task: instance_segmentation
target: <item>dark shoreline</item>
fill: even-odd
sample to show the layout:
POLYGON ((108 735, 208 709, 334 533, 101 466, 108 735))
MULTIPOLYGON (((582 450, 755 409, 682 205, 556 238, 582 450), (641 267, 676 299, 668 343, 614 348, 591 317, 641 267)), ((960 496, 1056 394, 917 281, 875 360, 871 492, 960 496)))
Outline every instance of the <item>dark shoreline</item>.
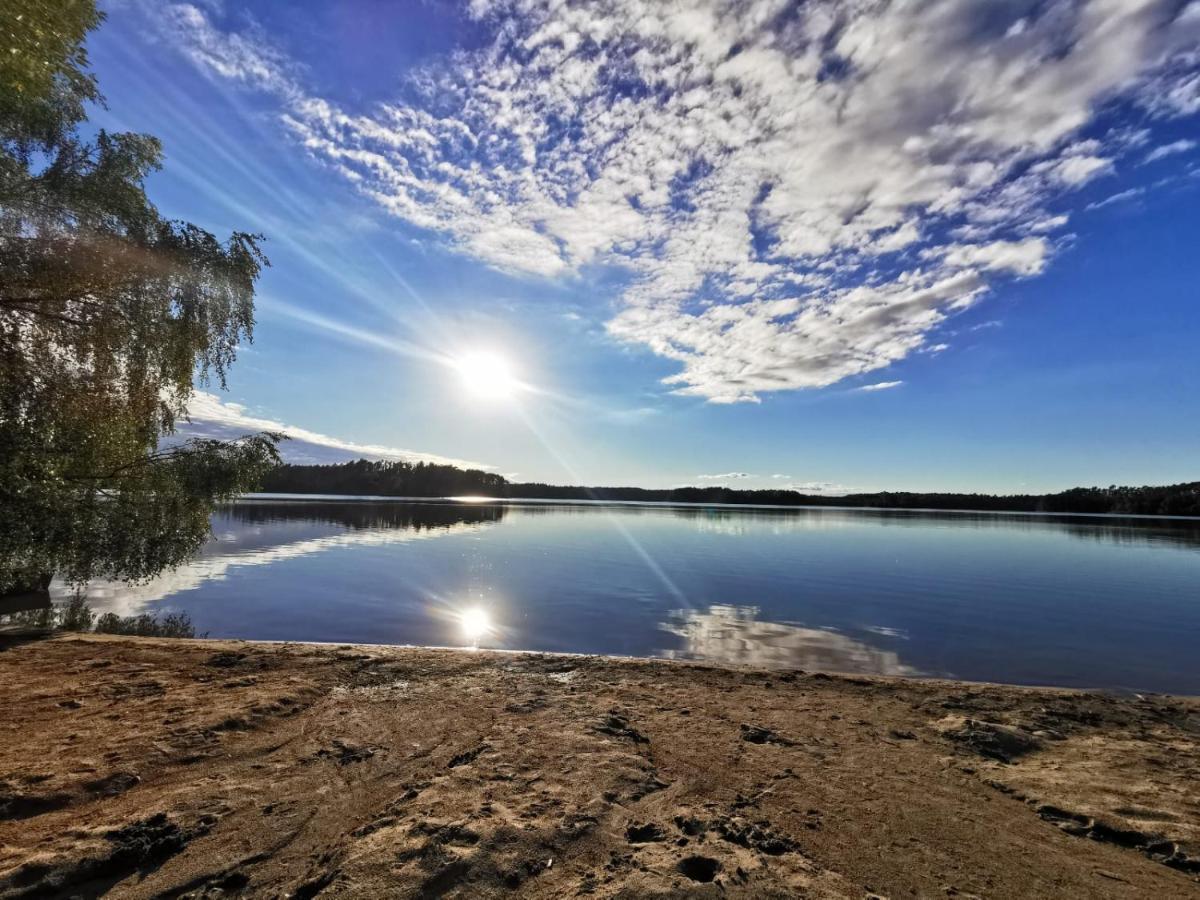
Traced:
POLYGON ((1037 513, 1115 514, 1200 517, 1200 481, 1163 485, 1074 487, 1053 493, 995 494, 981 492, 888 490, 864 491, 803 490, 807 485, 783 485, 766 488, 742 488, 723 484, 646 488, 631 486, 560 485, 537 482, 515 482, 493 472, 447 465, 361 459, 339 464, 302 465, 286 463, 266 473, 259 485, 261 491, 274 494, 320 494, 386 497, 482 497, 531 501, 623 502, 800 507, 832 507, 998 511, 1037 513))
POLYGON ((803 510, 807 511, 866 512, 927 515, 934 514, 1067 518, 1096 518, 1111 520, 1200 522, 1200 516, 1099 512, 1048 511, 1006 509, 876 506, 824 504, 782 504, 723 502, 693 502, 662 500, 631 500, 474 496, 421 496, 256 492, 241 496, 235 503, 272 502, 374 502, 387 503, 528 506, 637 507, 655 509, 758 509, 776 511, 803 510))

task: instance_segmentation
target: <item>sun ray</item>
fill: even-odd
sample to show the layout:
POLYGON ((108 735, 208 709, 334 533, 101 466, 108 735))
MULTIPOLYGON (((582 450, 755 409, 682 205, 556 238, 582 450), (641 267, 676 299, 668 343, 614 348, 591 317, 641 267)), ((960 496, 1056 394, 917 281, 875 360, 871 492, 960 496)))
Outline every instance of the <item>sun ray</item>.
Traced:
MULTIPOLYGON (((685 608, 693 607, 686 595, 675 583, 665 571, 611 510, 601 505, 599 508, 615 529, 652 574, 661 582, 671 596, 685 608)), ((579 484, 583 481, 575 470, 543 434, 529 415, 521 411, 521 418, 534 436, 568 474, 573 483, 579 484)))

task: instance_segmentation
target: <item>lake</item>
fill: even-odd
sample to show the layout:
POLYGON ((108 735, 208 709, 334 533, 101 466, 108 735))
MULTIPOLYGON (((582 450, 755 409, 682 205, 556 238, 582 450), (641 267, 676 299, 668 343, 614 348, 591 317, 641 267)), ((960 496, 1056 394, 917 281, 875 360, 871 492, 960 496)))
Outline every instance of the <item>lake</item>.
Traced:
POLYGON ((1200 520, 794 508, 256 499, 222 508, 213 518, 213 538, 194 562, 144 585, 91 585, 88 599, 97 612, 185 611, 209 637, 483 647, 676 658, 758 666, 1200 694, 1200 520))

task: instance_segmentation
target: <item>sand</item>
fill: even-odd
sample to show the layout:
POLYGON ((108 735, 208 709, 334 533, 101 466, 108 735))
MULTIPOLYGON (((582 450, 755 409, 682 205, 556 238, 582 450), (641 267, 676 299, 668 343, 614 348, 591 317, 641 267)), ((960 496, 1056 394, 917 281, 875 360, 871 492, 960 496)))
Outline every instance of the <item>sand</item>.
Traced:
POLYGON ((225 897, 573 897, 1200 897, 1200 701, 914 680, 739 670, 671 662, 354 646, 290 645, 66 635, 4 646, 0 662, 0 896, 225 897))

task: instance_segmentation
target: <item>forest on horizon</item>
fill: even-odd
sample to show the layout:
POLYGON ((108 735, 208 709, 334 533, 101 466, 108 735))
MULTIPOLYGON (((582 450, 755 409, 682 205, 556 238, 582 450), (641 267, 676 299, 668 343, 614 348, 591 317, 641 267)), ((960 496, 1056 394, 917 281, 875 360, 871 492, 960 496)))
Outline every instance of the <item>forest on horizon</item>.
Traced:
POLYGON ((448 465, 362 459, 338 464, 308 465, 285 464, 273 469, 263 477, 261 491, 271 493, 322 494, 399 497, 440 497, 480 495, 504 499, 541 499, 780 505, 787 506, 846 506, 886 508, 963 509, 994 511, 1200 516, 1200 481, 1162 486, 1075 487, 1058 493, 999 495, 974 493, 889 491, 829 496, 777 489, 738 489, 716 486, 651 489, 632 487, 595 487, 509 481, 501 475, 477 469, 463 469, 448 465))

